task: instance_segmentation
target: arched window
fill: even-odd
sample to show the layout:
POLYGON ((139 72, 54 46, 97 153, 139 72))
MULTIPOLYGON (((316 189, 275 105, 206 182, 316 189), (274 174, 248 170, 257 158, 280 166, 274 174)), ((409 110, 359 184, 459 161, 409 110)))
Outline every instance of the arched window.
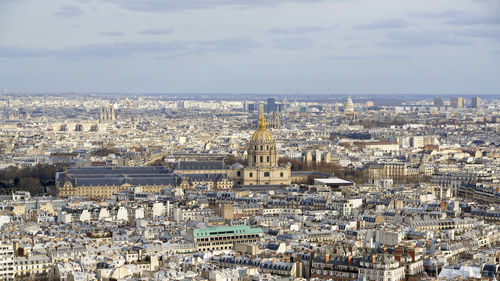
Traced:
POLYGON ((260 149, 261 150, 263 150, 263 146, 261 144, 260 149))

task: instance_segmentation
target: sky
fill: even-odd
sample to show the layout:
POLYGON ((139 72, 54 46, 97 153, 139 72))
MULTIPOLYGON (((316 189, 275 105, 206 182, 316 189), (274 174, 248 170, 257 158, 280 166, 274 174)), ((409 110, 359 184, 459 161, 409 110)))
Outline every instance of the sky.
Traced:
POLYGON ((45 93, 191 93, 364 94, 500 94, 500 0, 15 0, 0 0, 0 87, 12 92, 45 93))

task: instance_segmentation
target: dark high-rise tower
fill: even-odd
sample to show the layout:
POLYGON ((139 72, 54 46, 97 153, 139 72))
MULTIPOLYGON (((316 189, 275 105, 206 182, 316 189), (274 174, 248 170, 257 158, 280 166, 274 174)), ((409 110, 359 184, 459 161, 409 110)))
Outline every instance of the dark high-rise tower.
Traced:
POLYGON ((450 98, 450 103, 451 107, 456 108, 463 108, 463 103, 464 105, 463 98, 464 97, 454 97, 450 98))
POLYGON ((443 98, 439 98, 438 97, 434 98, 434 106, 441 107, 445 104, 444 103, 443 98))
POLYGON ((268 98, 267 101, 267 112, 275 112, 276 110, 276 103, 275 98, 268 98))
POLYGON ((480 108, 480 105, 481 101, 480 97, 473 97, 471 100, 471 107, 474 108, 480 108))

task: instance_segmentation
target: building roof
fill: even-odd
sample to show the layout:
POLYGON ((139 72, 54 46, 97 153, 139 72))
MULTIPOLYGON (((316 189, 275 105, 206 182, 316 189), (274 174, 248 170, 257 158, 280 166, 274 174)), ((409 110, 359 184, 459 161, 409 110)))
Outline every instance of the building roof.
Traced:
POLYGON ((222 170, 227 168, 223 161, 181 161, 176 163, 173 167, 174 170, 222 170))
POLYGON ((73 186, 120 186, 126 184, 133 186, 148 185, 176 185, 180 183, 181 178, 176 175, 170 170, 163 167, 74 167, 72 168, 67 168, 65 173, 58 173, 57 178, 58 181, 63 182, 70 181, 73 186))
POLYGON ((219 227, 199 228, 193 230, 193 237, 196 238, 204 237, 219 236, 227 235, 242 234, 263 234, 262 228, 252 228, 243 224, 242 226, 223 226, 219 227))
POLYGON ((324 179, 314 179, 315 184, 334 185, 350 185, 354 184, 350 181, 338 178, 328 178, 324 179))

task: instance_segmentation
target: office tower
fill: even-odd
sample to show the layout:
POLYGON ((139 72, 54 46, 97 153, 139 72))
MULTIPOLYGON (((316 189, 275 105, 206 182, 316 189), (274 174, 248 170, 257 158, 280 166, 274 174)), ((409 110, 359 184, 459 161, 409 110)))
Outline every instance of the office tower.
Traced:
POLYGON ((256 110, 256 106, 255 103, 249 103, 248 106, 248 111, 254 111, 256 110))
POLYGON ((443 98, 434 98, 434 106, 440 107, 444 106, 444 103, 443 98))
POLYGON ((451 107, 456 108, 463 108, 463 98, 461 97, 454 97, 450 99, 450 103, 451 107))
POLYGON ((473 97, 471 100, 471 106, 472 108, 476 108, 476 109, 480 108, 480 105, 481 101, 480 97, 473 97))
POLYGON ((276 110, 276 105, 275 98, 268 98, 267 101, 267 112, 275 112, 276 110))

